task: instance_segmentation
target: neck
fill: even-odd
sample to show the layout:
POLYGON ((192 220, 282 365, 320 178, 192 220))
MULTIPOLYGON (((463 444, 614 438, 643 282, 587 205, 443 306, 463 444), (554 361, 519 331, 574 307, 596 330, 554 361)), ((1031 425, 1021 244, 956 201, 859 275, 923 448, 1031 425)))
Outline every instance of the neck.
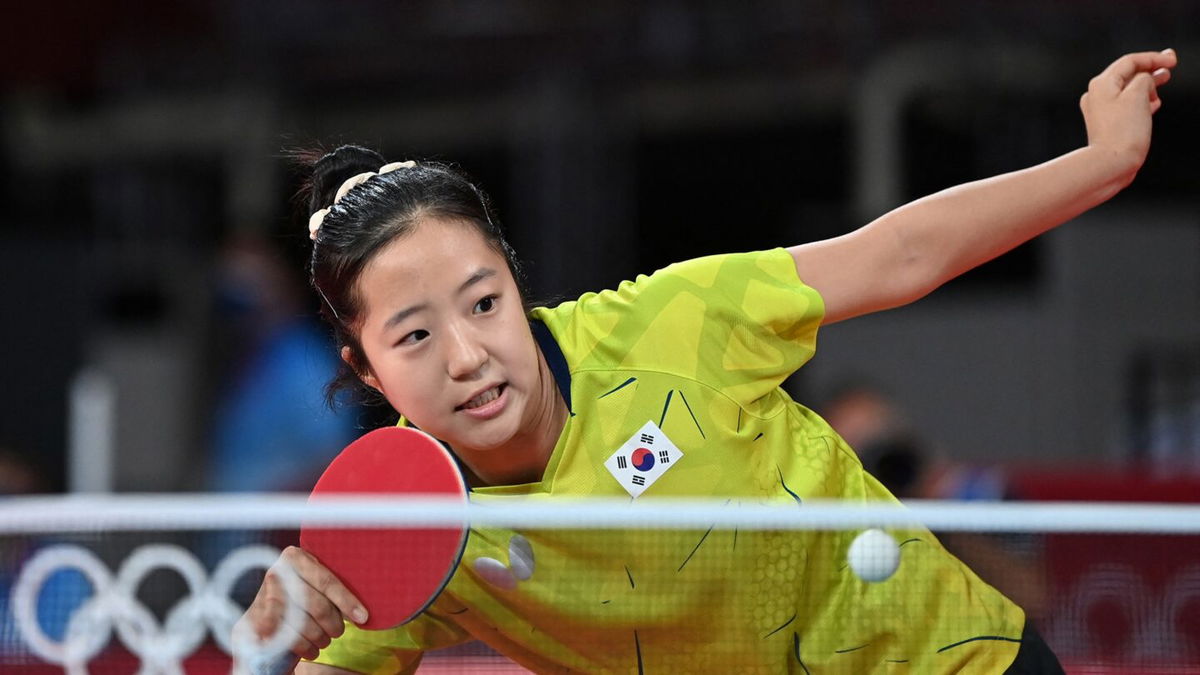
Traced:
POLYGON ((565 425, 568 414, 567 406, 541 349, 535 346, 538 351, 539 379, 535 402, 531 406, 521 430, 504 448, 480 456, 468 466, 472 486, 514 485, 540 481, 544 474, 545 469, 565 425))

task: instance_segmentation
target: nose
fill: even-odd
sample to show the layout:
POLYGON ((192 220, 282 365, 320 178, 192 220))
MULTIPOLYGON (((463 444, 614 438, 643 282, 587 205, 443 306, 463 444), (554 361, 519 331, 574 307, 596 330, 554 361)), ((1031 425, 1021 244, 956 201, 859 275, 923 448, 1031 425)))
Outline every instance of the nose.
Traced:
POLYGON ((447 331, 446 350, 447 372, 452 379, 467 379, 479 372, 489 359, 489 353, 477 334, 468 327, 455 325, 447 331))

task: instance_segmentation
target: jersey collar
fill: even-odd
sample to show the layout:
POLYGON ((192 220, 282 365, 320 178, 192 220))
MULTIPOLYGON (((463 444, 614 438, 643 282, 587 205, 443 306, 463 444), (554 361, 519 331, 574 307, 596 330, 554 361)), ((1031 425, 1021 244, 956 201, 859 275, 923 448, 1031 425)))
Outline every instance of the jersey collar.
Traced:
POLYGON ((544 323, 538 320, 531 320, 530 324, 533 335, 546 360, 560 392, 566 404, 570 416, 574 416, 571 395, 571 379, 568 365, 562 350, 549 329, 544 323))

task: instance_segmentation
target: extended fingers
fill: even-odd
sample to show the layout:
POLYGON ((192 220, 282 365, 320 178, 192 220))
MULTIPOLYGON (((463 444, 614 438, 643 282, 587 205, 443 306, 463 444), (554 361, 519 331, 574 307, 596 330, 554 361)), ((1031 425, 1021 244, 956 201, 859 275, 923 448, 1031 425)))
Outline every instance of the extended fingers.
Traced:
POLYGON ((292 653, 310 659, 315 658, 321 649, 327 646, 345 631, 344 618, 350 618, 360 623, 365 619, 365 611, 360 603, 333 574, 311 555, 296 547, 288 547, 267 574, 257 596, 243 618, 261 640, 280 631, 288 634, 292 653), (283 579, 285 567, 298 576, 301 583, 299 588, 288 588, 283 579), (297 604, 302 611, 289 617, 288 608, 297 604), (292 595, 298 591, 299 597, 292 595))
POLYGON ((290 565, 307 585, 329 600, 343 617, 357 623, 361 623, 367 620, 367 612, 362 602, 348 590, 336 576, 307 551, 294 546, 289 546, 282 555, 283 562, 290 565))
POLYGON ((362 604, 341 582, 336 576, 308 552, 296 547, 287 547, 282 557, 283 562, 292 566, 305 584, 304 610, 310 619, 330 636, 336 637, 344 631, 343 619, 349 619, 357 623, 361 623, 366 620, 366 611, 362 604))
POLYGON ((1138 74, 1165 71, 1169 80, 1169 69, 1177 66, 1178 58, 1173 48, 1158 52, 1141 52, 1126 54, 1116 60, 1090 82, 1089 91, 1106 91, 1114 95, 1120 93, 1138 74))
POLYGON ((329 603, 311 597, 306 607, 306 614, 288 622, 285 628, 297 636, 293 643, 293 652, 309 659, 315 658, 317 652, 330 644, 333 639, 344 633, 344 625, 338 611, 329 603))
POLYGON ((330 600, 315 589, 310 589, 307 595, 304 608, 307 616, 303 617, 304 627, 294 626, 302 634, 311 641, 322 647, 327 646, 331 639, 341 635, 345 630, 343 615, 339 610, 330 600))
POLYGON ((322 646, 319 642, 312 640, 289 625, 283 625, 278 629, 287 633, 291 646, 288 651, 303 659, 311 660, 315 659, 319 656, 322 646))
POLYGON ((339 614, 338 620, 347 619, 360 624, 367 620, 368 614, 362 602, 348 590, 345 586, 333 573, 310 554, 302 549, 291 547, 284 554, 291 554, 290 560, 303 580, 323 598, 327 599, 339 614))
POLYGON ((344 625, 336 615, 336 610, 327 602, 323 605, 310 596, 305 608, 305 612, 294 618, 289 618, 286 606, 296 600, 285 596, 274 596, 264 599, 261 604, 260 618, 253 624, 261 639, 281 632, 288 636, 289 651, 305 659, 315 659, 321 650, 344 631, 344 625))
POLYGON ((255 601, 252 627, 261 640, 282 632, 288 636, 289 651, 303 658, 314 659, 319 653, 320 649, 328 645, 332 638, 325 631, 324 627, 313 620, 311 616, 306 614, 294 622, 285 622, 287 605, 294 600, 282 595, 271 595, 255 601))

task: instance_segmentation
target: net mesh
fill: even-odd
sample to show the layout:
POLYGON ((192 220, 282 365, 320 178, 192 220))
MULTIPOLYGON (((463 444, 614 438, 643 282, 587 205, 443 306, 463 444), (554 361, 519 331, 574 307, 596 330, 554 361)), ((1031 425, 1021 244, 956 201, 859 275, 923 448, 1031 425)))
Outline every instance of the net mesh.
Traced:
MULTIPOLYGON (((282 548, 297 543, 300 522, 357 527, 428 527, 468 518, 472 532, 459 571, 483 596, 451 587, 433 608, 446 614, 505 611, 534 618, 491 628, 462 619, 470 633, 482 638, 424 654, 418 672, 527 672, 595 653, 612 660, 578 661, 577 671, 766 672, 924 672, 930 663, 961 667, 961 662, 925 660, 906 652, 937 638, 890 641, 885 634, 899 623, 918 634, 955 633, 957 617, 933 600, 952 592, 946 577, 918 574, 930 549, 947 548, 979 577, 1019 604, 1068 673, 1186 673, 1200 670, 1200 507, 916 502, 906 508, 811 504, 783 506, 708 502, 540 502, 462 507, 442 502, 344 500, 309 506, 304 499, 191 497, 13 500, 0 505, 0 667, 4 673, 226 673, 237 667, 260 668, 287 639, 239 641, 232 630, 282 548), (556 645, 542 661, 523 652, 531 643, 556 645), (514 635, 515 626, 544 633, 543 642, 514 635), (938 630, 924 625, 924 614, 940 614, 938 630)), ((953 655, 960 646, 929 643, 929 650, 953 655)))

